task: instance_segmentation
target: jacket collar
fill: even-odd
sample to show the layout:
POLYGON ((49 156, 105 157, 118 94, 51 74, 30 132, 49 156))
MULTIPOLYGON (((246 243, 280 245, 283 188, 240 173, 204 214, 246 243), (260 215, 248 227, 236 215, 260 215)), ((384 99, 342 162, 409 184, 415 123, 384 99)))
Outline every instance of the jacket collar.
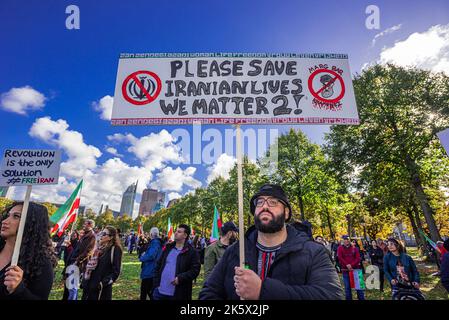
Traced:
MULTIPOLYGON (((298 222, 286 224, 287 233, 287 237, 286 241, 282 244, 281 248, 278 254, 280 256, 287 254, 291 252, 296 252, 302 250, 306 241, 310 240, 308 235, 304 228, 303 224, 298 222)), ((257 241, 258 232, 254 225, 246 231, 245 236, 245 255, 247 260, 254 260, 255 255, 257 260, 257 257, 255 248, 257 241)), ((237 241, 232 245, 239 246, 238 241, 237 241)), ((234 251, 238 256, 238 249, 234 251)))
MULTIPOLYGON (((184 246, 181 251, 180 254, 182 254, 188 251, 191 247, 189 243, 187 242, 189 241, 185 241, 184 246)), ((176 242, 174 241, 171 243, 169 243, 165 246, 170 250, 176 246, 176 242)))

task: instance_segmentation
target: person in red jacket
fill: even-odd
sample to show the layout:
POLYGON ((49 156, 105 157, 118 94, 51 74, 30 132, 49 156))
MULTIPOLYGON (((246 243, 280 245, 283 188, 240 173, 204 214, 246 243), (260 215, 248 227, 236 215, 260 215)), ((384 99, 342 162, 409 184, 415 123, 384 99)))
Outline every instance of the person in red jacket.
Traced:
MULTIPOLYGON (((359 268, 361 259, 360 258, 360 254, 357 248, 352 246, 349 238, 346 234, 342 237, 343 241, 343 245, 338 246, 337 254, 341 267, 345 291, 346 300, 352 300, 352 295, 350 283, 349 272, 352 270, 359 268)), ((356 290, 358 300, 365 300, 363 290, 356 290)))

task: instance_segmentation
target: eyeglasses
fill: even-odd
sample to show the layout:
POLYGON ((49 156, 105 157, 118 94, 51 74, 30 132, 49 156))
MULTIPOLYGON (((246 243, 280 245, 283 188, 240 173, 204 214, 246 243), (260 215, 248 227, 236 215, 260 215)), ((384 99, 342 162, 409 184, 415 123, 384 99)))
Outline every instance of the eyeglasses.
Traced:
POLYGON ((110 234, 105 232, 101 232, 100 235, 101 236, 110 236, 110 234))
POLYGON ((267 201, 268 206, 271 207, 275 207, 279 205, 279 203, 283 203, 282 201, 275 198, 270 198, 266 199, 262 198, 258 198, 254 200, 254 205, 257 207, 262 207, 267 201))

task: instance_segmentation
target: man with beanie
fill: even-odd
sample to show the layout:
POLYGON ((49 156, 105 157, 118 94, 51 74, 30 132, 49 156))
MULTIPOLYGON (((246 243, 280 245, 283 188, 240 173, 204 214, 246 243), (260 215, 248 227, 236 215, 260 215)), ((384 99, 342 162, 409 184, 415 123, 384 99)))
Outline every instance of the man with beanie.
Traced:
POLYGON ((228 221, 222 226, 221 231, 221 235, 220 239, 212 244, 206 248, 205 252, 204 263, 204 278, 206 281, 214 267, 222 257, 226 249, 237 240, 238 229, 232 221, 228 221))
POLYGON ((226 250, 222 258, 215 267, 206 282, 199 296, 200 300, 238 300, 242 298, 246 300, 283 300, 342 299, 343 295, 337 273, 325 249, 322 245, 315 243, 301 223, 286 224, 291 218, 292 210, 284 191, 279 185, 266 184, 250 199, 250 209, 254 217, 255 225, 249 228, 245 235, 245 268, 239 268, 239 245, 237 241, 226 250))

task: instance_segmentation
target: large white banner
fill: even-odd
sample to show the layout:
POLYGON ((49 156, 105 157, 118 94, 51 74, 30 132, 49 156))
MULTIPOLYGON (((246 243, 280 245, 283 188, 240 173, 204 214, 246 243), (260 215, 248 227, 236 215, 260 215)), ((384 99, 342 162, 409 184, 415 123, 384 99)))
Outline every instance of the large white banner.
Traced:
POLYGON ((297 123, 314 124, 358 124, 359 121, 347 56, 342 54, 210 54, 178 53, 164 54, 148 53, 146 54, 122 54, 119 61, 112 115, 112 125, 153 125, 188 124, 199 121, 204 124, 293 124, 297 123))
POLYGON ((0 171, 0 186, 12 186, 35 185, 41 185, 56 184, 58 183, 61 159, 61 150, 40 150, 28 149, 24 150, 10 149, 6 149, 3 155, 3 159, 0 171))
POLYGON ((444 148, 447 154, 449 155, 449 128, 437 133, 438 138, 439 136, 440 141, 444 148))

